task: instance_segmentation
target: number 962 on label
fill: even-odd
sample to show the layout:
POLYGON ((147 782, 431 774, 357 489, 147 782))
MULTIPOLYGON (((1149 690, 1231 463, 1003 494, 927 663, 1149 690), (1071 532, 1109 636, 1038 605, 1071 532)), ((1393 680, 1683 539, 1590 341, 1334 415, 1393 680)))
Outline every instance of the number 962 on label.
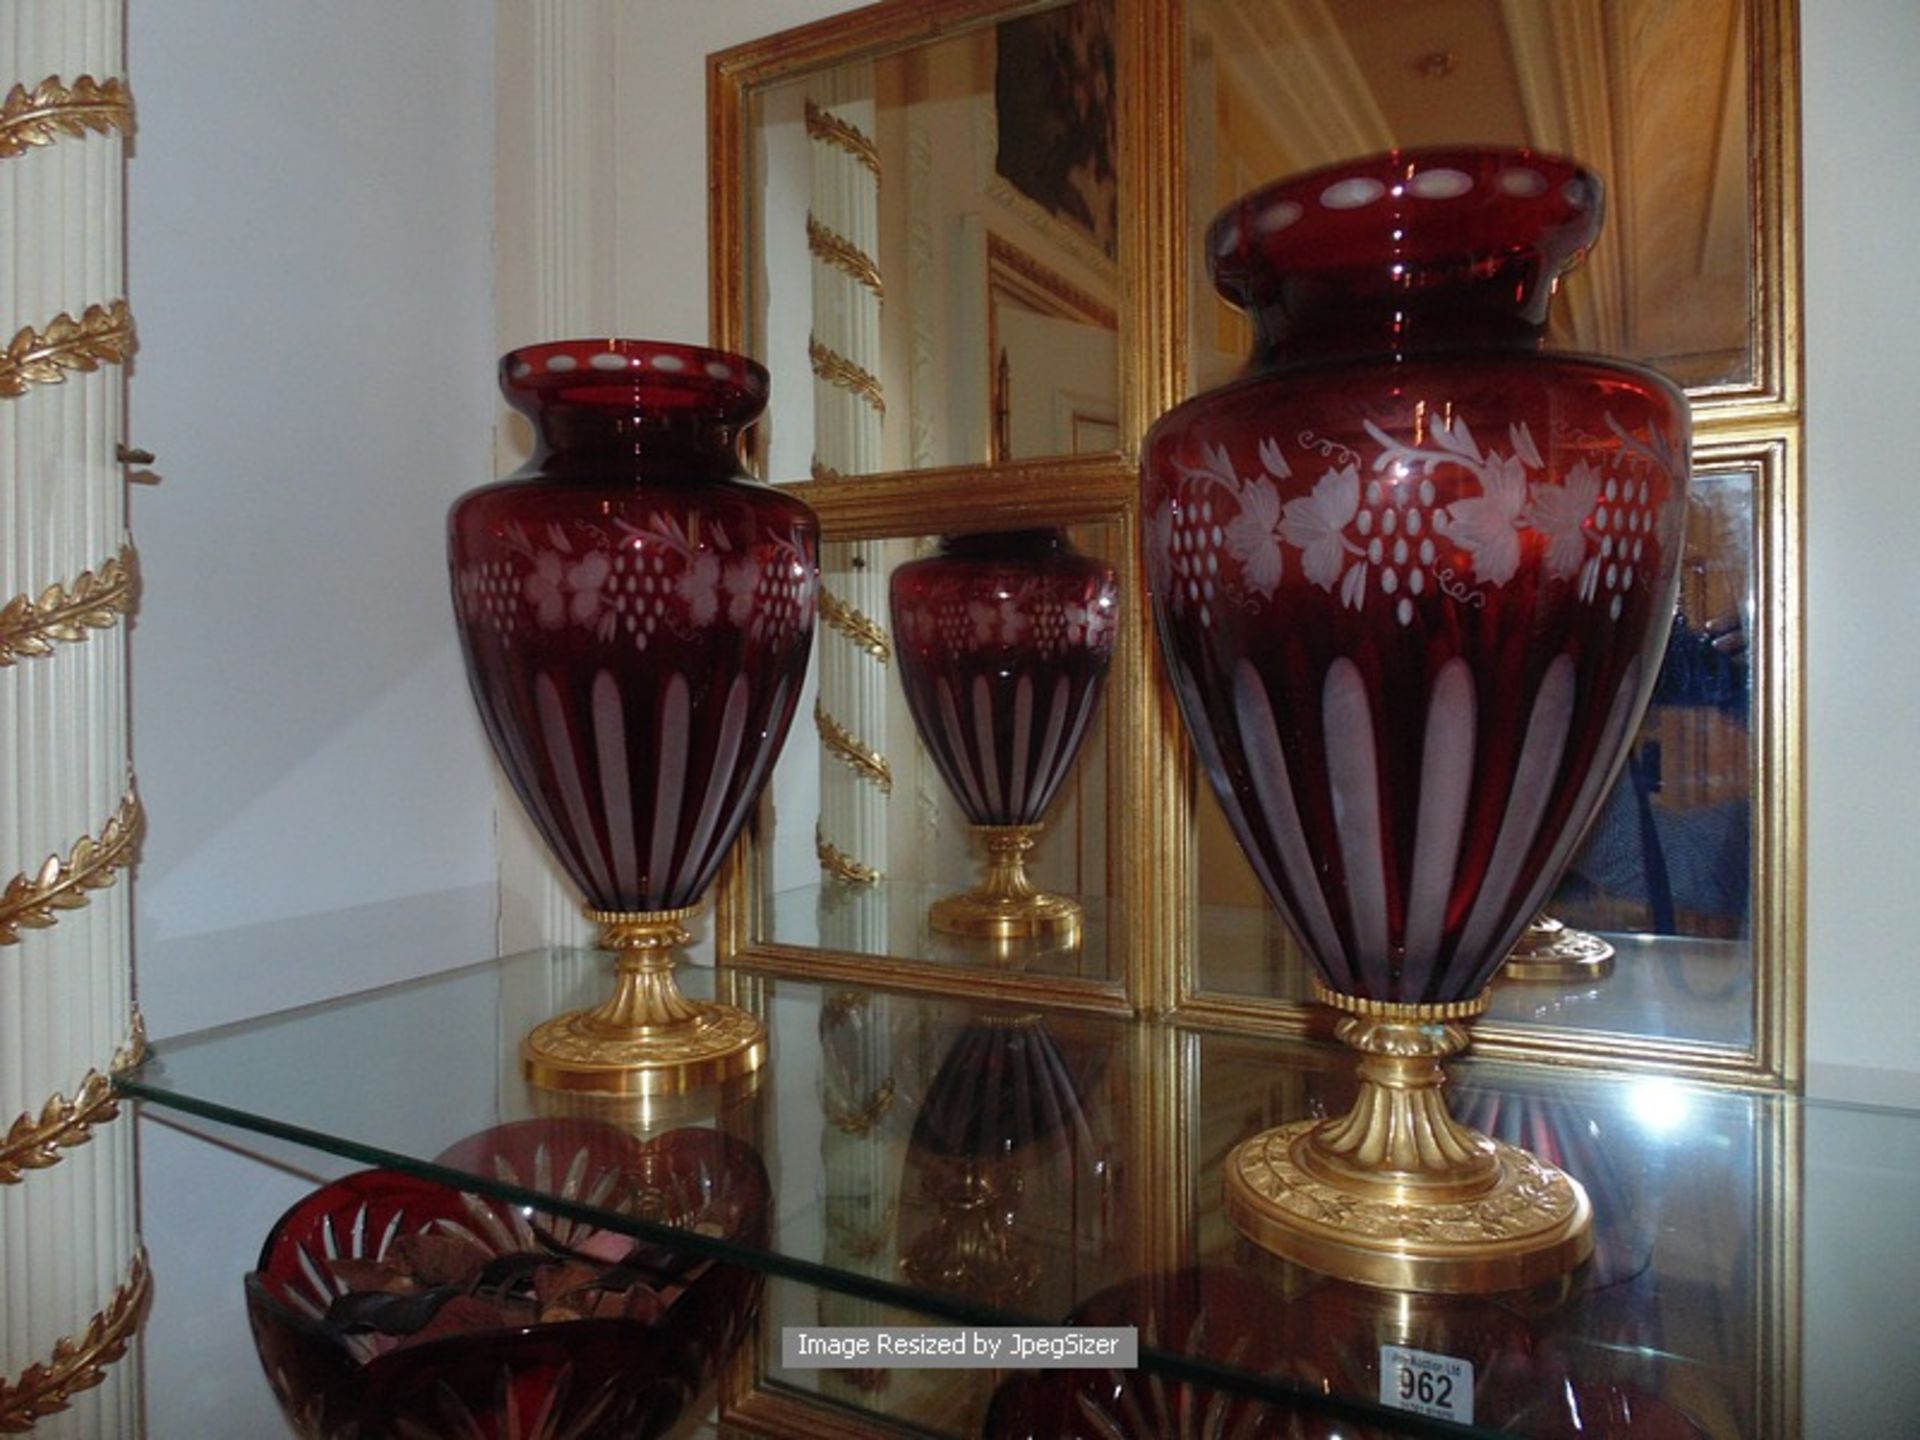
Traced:
POLYGON ((1466 1360, 1411 1348, 1388 1345, 1380 1347, 1381 1373, 1379 1400, 1382 1405, 1460 1423, 1471 1423, 1473 1416, 1473 1366, 1466 1360))

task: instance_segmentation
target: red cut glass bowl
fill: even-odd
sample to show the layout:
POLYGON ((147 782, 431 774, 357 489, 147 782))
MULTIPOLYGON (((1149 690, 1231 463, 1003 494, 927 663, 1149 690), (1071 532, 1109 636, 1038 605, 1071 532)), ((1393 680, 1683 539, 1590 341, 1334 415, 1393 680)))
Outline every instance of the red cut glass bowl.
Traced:
MULTIPOLYGON (((404 1235, 439 1234, 469 1236, 495 1257, 527 1253, 548 1242, 593 1248, 596 1227, 393 1171, 371 1170, 344 1177, 301 1200, 275 1224, 245 1285, 250 1325, 270 1384, 295 1432, 312 1440, 431 1440, 454 1435, 490 1440, 549 1433, 584 1440, 636 1440, 670 1431, 754 1324, 763 1282, 758 1271, 646 1244, 627 1259, 651 1269, 652 1317, 580 1319, 460 1332, 392 1347, 385 1337, 344 1334, 325 1320, 329 1304, 346 1291, 326 1263, 338 1258, 378 1260, 404 1235)), ((763 1240, 769 1188, 763 1164, 746 1144, 713 1131, 676 1131, 644 1143, 608 1125, 579 1121, 530 1121, 475 1136, 448 1151, 441 1163, 478 1166, 505 1181, 574 1201, 755 1243, 763 1240), (658 1210, 662 1193, 680 1203, 658 1210)))

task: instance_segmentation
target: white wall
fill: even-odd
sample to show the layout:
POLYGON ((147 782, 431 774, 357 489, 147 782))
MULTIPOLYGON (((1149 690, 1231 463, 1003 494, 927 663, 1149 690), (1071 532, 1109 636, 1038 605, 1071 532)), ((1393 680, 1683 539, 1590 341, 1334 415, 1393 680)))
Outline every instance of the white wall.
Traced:
POLYGON ((492 5, 466 0, 280 0, 133 0, 128 60, 141 123, 130 171, 130 291, 142 343, 131 381, 130 440, 157 453, 164 484, 133 494, 145 589, 133 642, 135 758, 151 822, 136 892, 139 993, 152 1032, 162 1036, 492 954, 494 911, 493 785, 455 646, 443 559, 443 512, 456 494, 492 477, 492 5))
POLYGON ((1920 1108, 1920 886, 1914 882, 1920 770, 1912 749, 1920 735, 1920 515, 1906 430, 1913 413, 1912 388, 1920 372, 1920 302, 1911 279, 1911 237, 1920 226, 1920 182, 1911 151, 1920 130, 1920 7, 1907 0, 1802 0, 1804 78, 1807 427, 1806 496, 1808 757, 1808 925, 1807 1048, 1811 1092, 1887 1099, 1920 1108))
MULTIPOLYGON (((491 955, 495 920, 493 784, 455 646, 442 555, 443 512, 456 494, 491 477, 493 4, 472 0, 131 0, 128 57, 141 125, 129 170, 129 287, 142 345, 130 382, 130 441, 156 451, 164 484, 132 495, 145 589, 132 639, 134 751, 151 825, 136 888, 138 993, 157 1037, 491 955)), ((143 1223, 158 1283, 148 1348, 148 1432, 158 1440, 254 1440, 279 1428, 244 1322, 240 1283, 273 1219, 313 1183, 155 1125, 144 1125, 143 1223)))

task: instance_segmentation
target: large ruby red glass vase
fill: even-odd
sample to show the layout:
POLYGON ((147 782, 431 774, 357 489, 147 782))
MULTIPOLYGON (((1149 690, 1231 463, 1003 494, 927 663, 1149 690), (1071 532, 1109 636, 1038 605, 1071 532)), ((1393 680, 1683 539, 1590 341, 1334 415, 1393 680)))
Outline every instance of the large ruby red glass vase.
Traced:
POLYGON ((935 902, 929 920, 936 930, 1004 942, 1075 943, 1081 932, 1082 910, 1074 898, 1037 891, 1024 867, 1049 806, 1073 767, 1104 688, 1115 641, 1117 588, 1113 567, 1076 551, 1061 530, 1048 529, 946 537, 937 554, 898 567, 891 581, 890 600, 901 678, 914 723, 943 778, 988 851, 989 873, 979 889, 935 902))
POLYGON ((496 754, 537 829, 583 894, 618 962, 619 989, 603 1006, 543 1023, 522 1045, 530 1077, 553 1088, 653 1092, 726 1078, 756 1068, 765 1054, 764 1027, 737 1008, 688 1002, 673 981, 674 952, 696 907, 762 791, 795 712, 813 635, 818 529, 802 503, 744 475, 738 436, 765 408, 767 372, 741 356, 685 345, 610 339, 547 343, 513 351, 501 361, 501 388, 537 430, 535 455, 514 477, 469 493, 452 508, 449 543, 456 615, 474 697, 496 754))
POLYGON ((1143 464, 1152 601, 1174 687, 1204 769, 1264 888, 1311 956, 1323 1001, 1343 1012, 1342 1037, 1366 1052, 1360 1103, 1349 1117, 1275 1131, 1246 1144, 1229 1161, 1228 1209, 1248 1233, 1296 1259, 1378 1284, 1500 1289, 1578 1262, 1590 1248, 1587 1198, 1567 1176, 1452 1124, 1440 1100, 1440 1059, 1466 1043, 1459 1022, 1485 1009, 1485 986, 1556 880, 1612 779, 1650 693, 1673 609, 1690 431, 1685 399, 1669 381, 1634 365, 1539 350, 1552 289, 1599 233, 1599 180, 1572 162, 1523 150, 1391 153, 1282 182, 1242 198, 1215 221, 1207 240, 1217 287, 1252 316, 1259 341, 1246 375, 1165 415, 1149 435, 1143 464))

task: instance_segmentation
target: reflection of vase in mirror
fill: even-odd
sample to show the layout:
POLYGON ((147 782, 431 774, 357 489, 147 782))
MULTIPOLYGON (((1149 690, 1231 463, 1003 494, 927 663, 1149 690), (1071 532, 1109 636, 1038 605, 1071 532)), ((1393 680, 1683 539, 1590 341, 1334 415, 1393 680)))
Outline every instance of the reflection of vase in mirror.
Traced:
POLYGON ((744 1010, 684 998, 671 974, 688 922, 758 797, 792 720, 811 648, 817 568, 815 520, 802 503, 744 475, 738 438, 766 406, 767 373, 751 360, 701 347, 613 339, 546 343, 511 352, 501 362, 501 389, 537 428, 536 451, 521 472, 460 499, 449 517, 449 550, 459 631, 475 700, 497 756, 542 837, 582 892, 617 962, 618 990, 605 1004, 542 1023, 522 1043, 522 1062, 534 1082, 551 1088, 630 1093, 680 1090, 752 1071, 765 1055, 765 1028, 744 1010))
POLYGON ((1349 1116, 1282 1127, 1245 1143, 1228 1162, 1228 1211, 1255 1240, 1317 1269, 1392 1288, 1515 1289, 1577 1265, 1591 1249, 1589 1200, 1576 1182, 1520 1150, 1459 1127, 1445 1112, 1441 1061, 1466 1045, 1464 1022, 1487 1008, 1487 984, 1550 890, 1607 791, 1650 693, 1673 605, 1690 430, 1684 397, 1665 379, 1632 365, 1538 352, 1553 284, 1599 234, 1601 184, 1575 163, 1523 150, 1459 150, 1383 155, 1280 182, 1228 208, 1207 236, 1216 285, 1254 317, 1258 337, 1247 377, 1172 410, 1149 435, 1143 464, 1153 605, 1176 692, 1205 771, 1265 889, 1315 962, 1317 998, 1342 1013, 1338 1034, 1363 1053, 1361 1095, 1349 1116))
POLYGON ((1541 981, 1574 984, 1605 979, 1614 969, 1615 948, 1600 936, 1569 927, 1544 912, 1535 916, 1511 950, 1500 972, 1501 978, 1518 981, 1541 981))
MULTIPOLYGON (((900 1268, 912 1283, 1005 1309, 1030 1300, 1047 1265, 1047 1248, 1029 1237, 1045 1222, 1022 1212, 1029 1189, 1045 1189, 1046 1171, 1056 1164, 1103 1179, 1107 1166, 1084 1101, 1090 1077, 1082 1075, 1038 1014, 1016 1013, 975 1018, 962 1029, 936 1071, 917 1113, 909 1146, 907 1169, 935 1218, 906 1245, 900 1268)), ((1054 1224, 1053 1241, 1102 1243, 1101 1225, 1076 1214, 1054 1224)))
POLYGON ((1457 1090, 1450 1108, 1455 1118, 1475 1131, 1521 1147, 1578 1179, 1594 1201, 1595 1213, 1593 1256, 1577 1279, 1581 1295, 1634 1280, 1650 1265, 1658 1223, 1661 1186, 1644 1183, 1649 1166, 1657 1162, 1656 1147, 1628 1132, 1627 1116, 1543 1086, 1538 1093, 1519 1093, 1470 1084, 1457 1090))
POLYGON ((902 684, 917 730, 949 788, 988 851, 988 875, 979 889, 935 902, 929 920, 935 930, 994 939, 1076 943, 1083 913, 1074 898, 1037 891, 1025 869, 1045 814, 1074 764, 1105 685, 1115 640, 1118 590, 1112 565, 1080 554, 1059 529, 947 536, 937 554, 899 567, 892 578, 890 599, 902 684))

